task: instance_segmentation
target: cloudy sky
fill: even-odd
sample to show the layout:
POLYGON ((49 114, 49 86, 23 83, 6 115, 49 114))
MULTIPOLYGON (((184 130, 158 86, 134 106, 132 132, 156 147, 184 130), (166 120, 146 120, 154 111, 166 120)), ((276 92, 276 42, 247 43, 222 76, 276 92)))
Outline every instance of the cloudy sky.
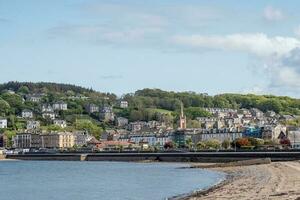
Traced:
POLYGON ((222 93, 251 93, 285 95, 300 97, 300 0, 268 1, 258 0, 254 1, 178 0, 60 0, 0 0, 0 82, 6 82, 11 80, 24 81, 45 81, 70 83, 93 88, 100 91, 113 92, 120 94, 130 92, 143 88, 159 88, 167 90, 184 91, 206 92, 212 95, 222 93))

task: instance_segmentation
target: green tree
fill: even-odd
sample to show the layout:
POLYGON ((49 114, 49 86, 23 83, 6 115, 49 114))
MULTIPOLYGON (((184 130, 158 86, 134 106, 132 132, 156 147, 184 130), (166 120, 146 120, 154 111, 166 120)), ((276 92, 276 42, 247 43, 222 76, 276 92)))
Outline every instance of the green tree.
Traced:
POLYGON ((194 145, 193 140, 192 142, 192 138, 188 138, 186 141, 186 146, 190 149, 192 149, 194 145))
POLYGON ((12 147, 13 141, 12 142, 13 137, 17 134, 16 133, 15 131, 6 130, 4 133, 5 137, 6 135, 7 141, 6 146, 8 147, 12 147))
POLYGON ((78 130, 83 130, 87 131, 95 137, 95 138, 100 139, 101 135, 101 134, 103 131, 103 129, 90 121, 91 120, 86 120, 80 119, 82 120, 76 120, 74 124, 75 129, 78 130))
POLYGON ((212 115, 210 113, 206 111, 201 108, 197 107, 190 107, 186 109, 185 110, 185 114, 186 114, 188 118, 192 119, 196 119, 198 117, 208 117, 212 115))
POLYGON ((30 94, 28 93, 30 92, 28 87, 23 85, 24 86, 22 86, 18 89, 18 93, 26 94, 30 94))
POLYGON ((9 103, 4 100, 0 98, 0 117, 2 115, 3 116, 7 114, 8 114, 9 110, 10 110, 10 106, 9 103))
POLYGON ((5 93, 1 95, 2 99, 4 100, 10 105, 12 113, 13 112, 20 113, 23 108, 24 108, 23 101, 22 97, 16 94, 13 94, 5 93))

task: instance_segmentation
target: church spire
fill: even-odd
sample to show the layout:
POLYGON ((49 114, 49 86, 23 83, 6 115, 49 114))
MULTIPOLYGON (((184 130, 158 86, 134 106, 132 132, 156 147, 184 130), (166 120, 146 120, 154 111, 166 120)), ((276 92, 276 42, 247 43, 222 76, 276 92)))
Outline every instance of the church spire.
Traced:
POLYGON ((186 116, 184 114, 184 106, 182 102, 181 103, 181 111, 179 125, 180 123, 180 129, 186 129, 186 116))

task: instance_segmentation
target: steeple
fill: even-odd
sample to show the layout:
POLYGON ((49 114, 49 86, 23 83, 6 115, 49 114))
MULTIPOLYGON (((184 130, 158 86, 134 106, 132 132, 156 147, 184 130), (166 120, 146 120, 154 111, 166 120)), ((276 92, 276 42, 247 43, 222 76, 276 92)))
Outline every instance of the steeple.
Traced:
POLYGON ((181 126, 178 128, 182 129, 186 129, 186 116, 184 114, 184 109, 182 101, 181 104, 181 111, 179 125, 181 126))

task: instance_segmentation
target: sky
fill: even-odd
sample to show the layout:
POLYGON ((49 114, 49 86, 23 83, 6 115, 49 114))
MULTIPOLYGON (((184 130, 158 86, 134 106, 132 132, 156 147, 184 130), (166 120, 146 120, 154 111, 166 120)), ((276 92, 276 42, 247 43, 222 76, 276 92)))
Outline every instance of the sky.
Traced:
POLYGON ((300 98, 300 1, 294 0, 276 1, 250 0, 252 1, 214 0, 96 0, 0 0, 0 82, 19 81, 69 83, 91 88, 103 92, 112 92, 119 95, 144 88, 157 88, 173 91, 191 91, 213 95, 224 93, 246 93, 284 95, 300 98))

